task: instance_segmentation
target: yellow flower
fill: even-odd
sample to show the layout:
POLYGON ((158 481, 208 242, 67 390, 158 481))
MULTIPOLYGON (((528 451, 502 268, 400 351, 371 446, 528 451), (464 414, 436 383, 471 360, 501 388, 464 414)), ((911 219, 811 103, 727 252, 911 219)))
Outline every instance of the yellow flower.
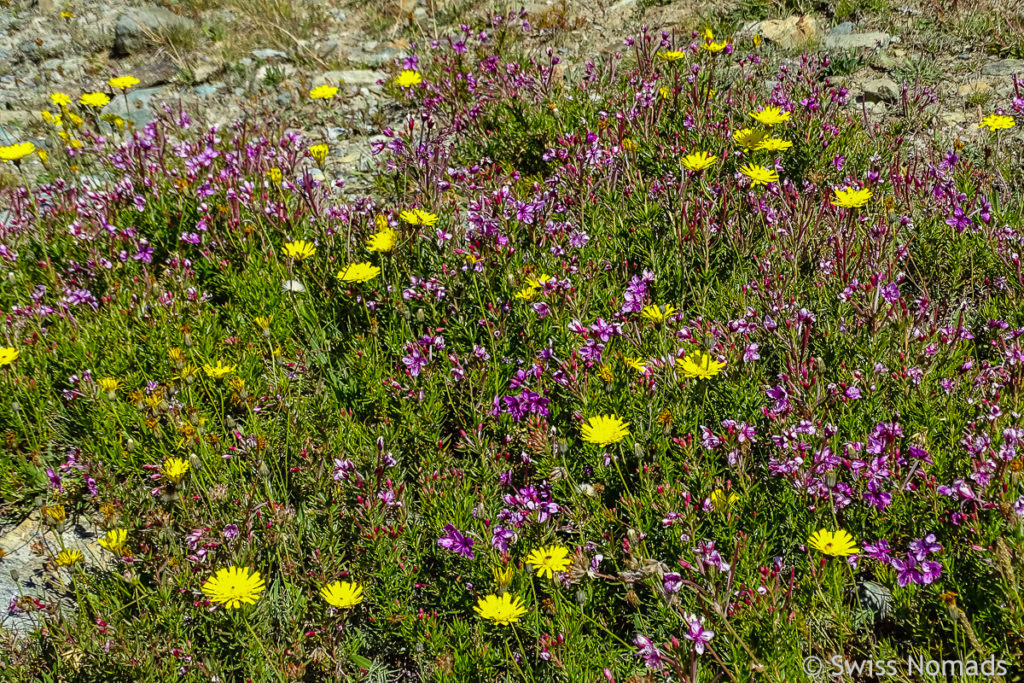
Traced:
POLYGON ((262 330, 269 330, 273 321, 273 316, 257 316, 253 319, 258 328, 262 330))
POLYGON ((500 625, 509 625, 516 622, 528 612, 523 603, 521 598, 517 596, 514 597, 507 592, 500 596, 490 595, 479 599, 474 611, 483 619, 488 620, 500 625))
POLYGON ((96 381, 101 390, 111 395, 115 393, 120 387, 120 383, 118 379, 111 377, 105 377, 96 381))
POLYGON ((83 105, 97 108, 101 108, 107 105, 110 101, 110 97, 104 93, 100 92, 83 94, 80 98, 80 103, 83 105))
POLYGON ((113 88, 119 89, 123 91, 133 87, 139 83, 139 79, 129 75, 122 76, 108 79, 108 84, 113 88))
POLYGON ((388 226, 376 233, 370 235, 367 240, 366 247, 369 251, 381 253, 387 253, 392 251, 396 245, 397 237, 397 233, 389 227, 388 226))
POLYGON ((395 78, 394 82, 399 86, 403 88, 409 88, 422 82, 422 77, 418 72, 410 70, 404 70, 395 78))
POLYGON ((0 160, 11 162, 18 162, 23 158, 33 153, 36 149, 33 143, 29 142, 23 142, 7 146, 0 146, 0 160))
POLYGON ((0 348, 0 367, 6 366, 11 364, 18 359, 20 354, 18 350, 12 347, 0 348))
POLYGON ((704 379, 709 379, 720 373, 726 364, 713 359, 710 355, 698 350, 693 352, 681 359, 677 358, 676 363, 685 377, 704 379))
POLYGON ((710 499, 714 507, 716 512, 725 512, 735 503, 740 499, 735 493, 730 493, 727 495, 723 490, 719 489, 712 492, 710 499))
POLYGON ((215 576, 209 578, 202 587, 202 592, 213 602, 222 604, 225 608, 232 609, 238 608, 245 604, 254 604, 265 588, 265 583, 258 572, 254 572, 248 567, 241 568, 233 566, 218 570, 215 576))
POLYGON ((432 226, 436 224, 439 216, 420 209, 401 211, 399 215, 402 220, 411 225, 418 226, 432 226))
POLYGON ((846 556, 859 553, 860 551, 851 535, 846 531, 841 529, 833 533, 825 529, 821 529, 813 534, 807 542, 810 546, 826 555, 833 556, 846 556))
POLYGON ((222 361, 218 360, 216 365, 204 364, 203 368, 207 376, 216 379, 222 378, 230 374, 235 370, 236 366, 232 365, 224 365, 222 361))
POLYGON ((333 98, 338 92, 339 88, 327 85, 320 85, 310 91, 309 94, 310 98, 328 100, 333 98))
POLYGON ((163 464, 161 470, 162 475, 172 483, 176 485, 182 481, 190 468, 190 464, 186 459, 171 457, 166 460, 163 464))
POLYGON ((50 99, 53 104, 62 108, 70 106, 72 102, 71 97, 65 93, 61 92, 55 92, 50 94, 50 99))
POLYGON ((638 149, 638 145, 630 138, 623 138, 621 141, 621 146, 624 151, 629 152, 634 152, 638 149))
POLYGON ((641 312, 641 315, 655 323, 661 323, 670 316, 677 310, 674 306, 667 304, 663 307, 656 305, 649 305, 644 307, 641 312))
POLYGON ((646 362, 642 359, 626 357, 623 360, 626 366, 641 374, 645 373, 647 369, 646 362))
POLYGON ((762 141, 766 135, 763 131, 758 131, 747 128, 738 130, 734 133, 733 138, 736 142, 745 148, 752 149, 762 141))
POLYGON ((672 62, 684 59, 686 55, 684 51, 672 50, 674 51, 667 51, 659 52, 658 55, 660 58, 666 61, 672 62))
POLYGON ((316 254, 316 246, 311 242, 300 240, 283 244, 285 255, 290 258, 301 261, 316 254))
POLYGON ((519 290, 515 295, 514 295, 516 299, 527 301, 532 301, 535 297, 538 291, 535 287, 527 286, 519 290))
POLYGON ((751 180, 751 187, 778 182, 779 176, 775 171, 759 165, 749 164, 740 168, 740 172, 751 180))
POLYGON ((43 149, 38 149, 36 152, 38 156, 43 164, 47 164, 49 160, 48 153, 43 149))
POLYGON ((762 37, 758 34, 754 34, 752 38, 752 41, 755 48, 759 47, 762 41, 762 37))
POLYGON ((84 561, 84 555, 80 550, 76 549, 72 550, 63 550, 57 555, 56 560, 58 566, 65 567, 70 567, 84 561))
POLYGON ((714 34, 712 30, 708 25, 702 30, 702 35, 705 41, 712 41, 714 38, 714 34))
POLYGON ((339 609, 349 609, 359 604, 363 601, 363 588, 358 584, 348 582, 336 581, 321 588, 319 592, 322 598, 330 605, 339 609))
POLYGON ((606 446, 617 443, 630 434, 627 424, 615 415, 599 416, 590 417, 588 422, 583 425, 581 432, 585 442, 602 446, 606 446))
POLYGON ((40 509, 45 522, 53 526, 58 526, 64 523, 66 516, 65 506, 57 504, 52 506, 44 506, 40 509))
POLYGON ((59 14, 62 19, 69 20, 75 16, 73 12, 67 11, 63 11, 59 14))
POLYGON ((310 147, 309 152, 312 158, 317 161, 318 164, 323 164, 329 152, 329 147, 325 144, 318 144, 310 147))
POLYGON ((495 583, 499 590, 504 590, 510 585, 514 575, 514 567, 510 566, 503 569, 496 567, 492 567, 492 573, 495 583))
POLYGON ((279 185, 282 181, 283 175, 281 169, 276 167, 272 167, 266 171, 266 175, 273 185, 279 185))
POLYGON ((568 556, 569 552, 567 548, 555 545, 534 549, 526 558, 527 563, 535 568, 538 577, 553 578, 554 573, 564 572, 570 565, 571 561, 568 556))
POLYGON ((114 529, 107 532, 103 539, 98 540, 98 544, 105 549, 115 554, 120 554, 126 543, 128 531, 124 529, 114 529))
POLYGON ((717 53, 722 51, 728 46, 728 41, 723 40, 722 42, 716 43, 709 41, 702 46, 704 49, 713 53, 717 53))
POLYGON ((850 187, 843 190, 836 190, 834 198, 831 203, 832 205, 843 208, 861 208, 870 200, 873 195, 872 191, 867 188, 858 189, 850 187))
POLYGON ((751 112, 749 115, 763 125, 771 126, 791 120, 790 119, 790 112, 781 110, 779 107, 769 107, 757 112, 751 112))
POLYGON ((708 152, 704 151, 694 152, 684 157, 681 163, 688 170, 694 172, 699 172, 708 168, 717 162, 717 158, 708 152))
POLYGON ((986 116, 979 125, 979 127, 987 127, 992 132, 1002 129, 1009 129, 1014 127, 1015 122, 1012 116, 991 114, 986 116))
POLYGON ((360 283, 367 282, 378 276, 381 269, 367 262, 349 264, 342 271, 338 273, 337 277, 344 282, 351 282, 360 283))
POLYGON ((793 142, 780 138, 767 138, 756 144, 753 149, 757 150, 774 151, 783 151, 792 147, 793 142))
POLYGON ((184 353, 180 347, 171 347, 167 353, 169 358, 173 363, 178 364, 182 364, 185 362, 186 358, 184 353))
POLYGON ((672 90, 667 86, 663 86, 658 89, 660 94, 664 99, 668 99, 672 94, 672 90))

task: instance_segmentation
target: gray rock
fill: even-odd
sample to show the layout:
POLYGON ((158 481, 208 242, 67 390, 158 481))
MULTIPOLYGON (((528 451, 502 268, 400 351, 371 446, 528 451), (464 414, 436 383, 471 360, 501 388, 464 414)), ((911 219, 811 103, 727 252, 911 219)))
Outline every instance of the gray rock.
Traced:
POLYGON ((267 61, 274 59, 285 60, 289 59, 288 54, 282 51, 273 49, 259 49, 251 51, 251 53, 255 58, 267 61))
POLYGON ((120 95, 115 98, 103 109, 103 113, 112 113, 132 122, 136 128, 141 128, 154 118, 153 107, 154 99, 168 94, 168 90, 164 88, 148 88, 129 91, 127 95, 127 104, 125 96, 120 95))
POLYGON ((863 86, 863 99, 867 102, 894 102, 898 100, 901 91, 899 85, 891 79, 887 78, 880 78, 865 82, 863 86))
POLYGON ((335 86, 341 83, 348 85, 374 85, 379 80, 383 79, 385 75, 383 73, 372 70, 339 70, 337 71, 330 71, 325 73, 314 81, 314 85, 324 83, 335 86))
POLYGON ((886 33, 878 32, 870 32, 866 33, 855 33, 835 35, 830 33, 823 41, 825 48, 837 50, 854 50, 859 49, 886 48, 892 41, 892 37, 886 33))
POLYGON ((197 29, 193 21, 185 17, 178 15, 163 7, 155 6, 148 6, 128 10, 119 16, 115 25, 113 51, 116 56, 128 56, 152 46, 154 35, 171 30, 186 31, 196 31, 197 29))
POLYGON ((341 43, 337 40, 328 40, 319 46, 317 50, 318 56, 322 59, 329 59, 339 55, 341 48, 341 43))
POLYGON ((744 38, 755 35, 759 35, 764 39, 786 49, 796 49, 816 40, 820 34, 817 19, 811 15, 793 15, 784 19, 770 20, 748 23, 738 34, 737 38, 744 38))
POLYGON ((851 34, 855 25, 851 22, 844 22, 834 27, 829 33, 828 36, 846 36, 851 34))
POLYGON ((987 76, 1010 76, 1014 74, 1024 75, 1024 60, 1020 59, 1003 59, 987 64, 981 68, 980 73, 987 76))
POLYGON ((195 88, 195 94, 199 97, 206 98, 216 94, 222 85, 218 83, 208 84, 200 85, 195 88))

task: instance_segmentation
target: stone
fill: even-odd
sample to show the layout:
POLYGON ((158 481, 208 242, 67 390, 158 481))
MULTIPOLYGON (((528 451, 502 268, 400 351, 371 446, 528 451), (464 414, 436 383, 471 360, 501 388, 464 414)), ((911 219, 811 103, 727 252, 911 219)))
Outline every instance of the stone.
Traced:
POLYGON ((1016 74, 1024 76, 1024 59, 1003 59, 987 64, 980 69, 981 75, 990 76, 1009 76, 1016 74))
POLYGON ((212 61, 205 61, 195 66, 192 70, 192 78, 194 83, 204 83, 222 71, 224 66, 221 62, 212 61))
POLYGON ((374 85, 379 80, 385 78, 385 74, 372 70, 340 70, 326 72, 313 81, 313 85, 326 84, 336 86, 340 83, 347 85, 374 85))
POLYGON ((863 84, 863 99, 867 102, 894 102, 899 99, 901 91, 900 87, 894 80, 887 78, 880 78, 867 81, 863 84))
POLYGON ((993 90, 992 86, 983 80, 975 80, 958 87, 958 94, 965 99, 982 95, 992 94, 993 90))
MULTIPOLYGON (((66 569, 59 569, 64 585, 57 581, 53 572, 44 569, 44 563, 61 550, 55 531, 44 529, 36 513, 16 526, 9 526, 0 531, 0 547, 4 552, 0 574, 0 604, 6 615, 3 621, 3 628, 18 633, 25 634, 32 630, 38 620, 33 607, 18 608, 8 611, 13 599, 16 605, 24 597, 29 604, 33 598, 47 604, 56 604, 65 609, 74 609, 74 595, 66 589, 72 579, 66 569)), ((81 550, 88 566, 107 566, 109 560, 96 542, 99 531, 92 527, 67 523, 61 538, 64 548, 81 550)))
POLYGON ((819 29, 817 19, 810 15, 794 15, 785 19, 761 21, 753 28, 752 32, 773 43, 785 49, 795 49, 819 38, 819 29))
POLYGON ((179 72, 178 66, 168 59, 161 59, 158 61, 149 63, 132 70, 131 74, 141 81, 135 87, 141 89, 149 88, 158 85, 167 83, 173 79, 179 72))
POLYGON ((337 40, 328 40, 320 45, 317 50, 318 56, 322 59, 330 59, 336 57, 341 52, 341 43, 337 40))
POLYGON ((195 88, 195 93, 198 97, 205 98, 209 97, 217 93, 222 84, 215 83, 211 84, 206 84, 200 85, 195 88))
POLYGON ((285 60, 289 60, 289 55, 283 51, 272 49, 259 49, 251 51, 251 53, 255 58, 266 61, 274 59, 285 60))
POLYGON ((853 50, 862 49, 885 48, 892 42, 892 37, 888 34, 881 32, 870 32, 866 33, 853 33, 842 35, 836 35, 830 34, 825 37, 823 43, 825 48, 836 50, 853 50))
POLYGON ((170 30, 191 31, 198 31, 193 21, 185 17, 178 15, 163 7, 155 6, 147 6, 128 10, 119 16, 115 25, 113 52, 115 56, 126 56, 137 53, 153 45, 154 34, 170 30))
POLYGON ((157 87, 144 89, 131 90, 127 92, 127 97, 120 95, 115 98, 103 109, 103 113, 112 113, 132 122, 137 129, 142 128, 153 119, 154 115, 152 108, 153 100, 169 93, 166 89, 157 87))
POLYGON ((837 25, 829 32, 829 36, 844 36, 852 34, 854 26, 852 22, 847 21, 837 25))

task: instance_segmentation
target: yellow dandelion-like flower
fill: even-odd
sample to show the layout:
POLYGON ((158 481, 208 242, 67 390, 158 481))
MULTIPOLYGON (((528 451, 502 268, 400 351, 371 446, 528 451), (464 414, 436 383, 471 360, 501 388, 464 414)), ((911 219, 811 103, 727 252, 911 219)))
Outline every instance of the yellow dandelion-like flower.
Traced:
POLYGON ((128 532, 126 529, 112 529, 105 534, 104 538, 98 540, 98 544, 105 549, 115 554, 120 554, 124 548, 127 540, 128 532))
POLYGON ((107 94, 100 92, 95 92, 81 95, 79 102, 83 105, 97 108, 101 108, 109 104, 110 98, 107 94))
POLYGON ((756 144, 753 149, 757 150, 772 151, 784 151, 792 147, 793 143, 787 140, 779 138, 767 138, 756 144))
POLYGON ((124 91, 133 87, 139 84, 139 79, 129 75, 122 76, 108 79, 108 83, 111 87, 124 91))
POLYGON ((718 53, 723 51, 728 45, 728 41, 723 40, 723 41, 717 43, 709 41, 704 43, 701 47, 706 50, 713 53, 718 53))
POLYGON ((45 522, 53 526, 58 526, 64 523, 66 519, 66 511, 63 505, 58 504, 50 506, 45 505, 40 509, 45 522))
POLYGON ((121 386, 119 379, 111 377, 105 377, 97 380, 97 384, 103 392, 113 395, 121 386))
POLYGON ((395 84, 403 88, 408 88, 420 84, 423 80, 422 76, 417 72, 412 70, 403 70, 394 80, 395 84))
POLYGON ((319 592, 322 598, 330 605, 339 609, 350 609, 363 602, 363 587, 355 583, 336 581, 321 588, 319 592))
POLYGON ((620 143, 623 150, 627 152, 634 152, 639 148, 636 142, 629 138, 623 138, 620 143))
POLYGON ((0 367, 9 365, 19 358, 20 354, 16 348, 10 347, 0 348, 0 367))
POLYGON ((642 317, 646 318, 655 323, 659 324, 678 310, 674 306, 667 304, 663 306, 653 305, 644 306, 641 312, 642 317))
POLYGON ((717 162, 717 157, 706 151, 700 151, 689 154, 682 159, 681 163, 683 167, 692 172, 699 172, 705 170, 717 162))
POLYGON ((534 568, 538 577, 553 578, 554 574, 563 572, 570 566, 571 562, 568 549, 562 546, 552 545, 533 550, 526 558, 526 562, 534 568))
POLYGON ((318 144, 310 147, 309 152, 311 156, 317 163, 322 165, 326 159, 330 150, 327 144, 318 144))
POLYGON ((832 205, 843 208, 862 208, 872 198, 873 194, 871 190, 867 188, 855 188, 849 187, 842 190, 835 190, 835 195, 831 203, 832 205))
POLYGON ((266 171, 266 175, 272 184, 277 185, 281 183, 283 178, 283 174, 280 168, 276 167, 272 167, 266 171))
POLYGON ((368 262, 349 264, 341 271, 337 275, 338 279, 344 282, 361 283, 367 282, 377 277, 380 272, 380 268, 375 266, 368 262))
POLYGON ((500 597, 492 594, 479 599, 474 609, 480 618, 493 622, 499 625, 509 625, 516 622, 528 612, 523 603, 521 598, 504 592, 500 597))
POLYGON ((438 220, 438 216, 432 213, 419 209, 401 211, 399 217, 404 221, 410 225, 419 226, 432 226, 436 224, 438 220))
POLYGON ((1004 115, 989 114, 991 115, 986 116, 979 125, 979 127, 986 127, 992 132, 998 130, 1014 128, 1015 124, 1013 117, 1004 115))
POLYGON ((302 261, 307 258, 311 257, 316 254, 317 249, 313 243, 303 240, 298 240, 282 245, 286 256, 298 261, 302 261))
POLYGON ((338 87, 327 85, 320 85, 311 90, 309 93, 310 98, 315 99, 329 100, 336 96, 339 91, 338 87))
POLYGON ((164 461, 161 470, 161 474, 172 483, 176 485, 182 481, 191 467, 187 459, 172 457, 164 461))
POLYGON ((84 556, 82 552, 76 548, 72 550, 64 550, 59 553, 56 558, 56 563, 62 567, 70 567, 82 562, 84 562, 84 556))
POLYGON ((720 373, 726 365, 724 362, 717 361, 707 354, 698 350, 682 358, 677 359, 676 363, 684 376, 692 378, 709 379, 720 373))
POLYGON ((397 241, 397 233, 389 227, 388 226, 376 233, 370 235, 367 240, 366 245, 367 250, 379 253, 389 253, 394 249, 397 241))
POLYGON ((725 512, 740 499, 737 494, 733 493, 726 494, 726 492, 720 489, 716 489, 710 496, 711 503, 714 507, 716 512, 725 512))
POLYGON ((10 162, 18 162, 23 158, 32 154, 36 149, 33 143, 29 142, 23 142, 7 146, 0 146, 0 160, 10 162))
POLYGON ((502 591, 510 585, 514 576, 514 569, 511 565, 504 568, 494 567, 492 569, 492 574, 499 591, 502 591))
POLYGON ((667 86, 663 86, 659 88, 659 93, 664 99, 668 99, 672 94, 672 89, 667 86))
POLYGON ((787 111, 783 111, 778 107, 771 106, 757 112, 751 112, 749 115, 761 124, 770 126, 789 121, 791 114, 787 111))
POLYGON ((44 165, 48 163, 49 159, 48 154, 45 149, 37 149, 36 153, 40 160, 44 165))
POLYGON ((747 149, 753 149, 765 139, 766 135, 764 132, 747 128, 744 128, 736 131, 733 135, 733 139, 742 146, 747 149))
POLYGON ((751 180, 751 187, 756 187, 759 185, 765 185, 779 181, 779 177, 776 171, 760 165, 748 164, 740 168, 740 172, 751 180))
POLYGON ((647 367, 646 362, 642 359, 630 357, 625 357, 623 360, 626 366, 640 374, 646 373, 647 367))
POLYGON ((207 376, 216 379, 222 378, 230 374, 235 371, 236 367, 235 365, 226 365, 220 360, 218 360, 216 365, 204 364, 203 368, 207 376))
POLYGON ((845 556, 860 553, 855 540, 847 531, 841 529, 835 532, 831 532, 825 529, 821 529, 813 534, 808 541, 808 545, 826 555, 833 556, 845 556))
POLYGON ((63 108, 70 106, 72 102, 71 98, 68 94, 61 92, 54 92, 49 96, 52 103, 56 106, 63 108))
POLYGON ((659 58, 665 61, 672 62, 681 60, 685 58, 686 54, 684 51, 673 50, 671 51, 663 51, 658 53, 659 58))
POLYGON ((592 417, 582 426, 581 433, 585 442, 602 446, 612 445, 621 441, 630 434, 628 427, 629 423, 625 423, 618 417, 614 415, 599 416, 592 417))
POLYGON ((240 608, 244 604, 254 604, 265 589, 265 583, 258 572, 253 571, 248 567, 243 568, 231 566, 219 570, 202 585, 202 593, 213 602, 222 604, 225 608, 232 609, 240 608))
POLYGON ((535 298, 538 290, 534 287, 530 286, 526 286, 515 293, 515 298, 521 300, 529 302, 535 298))
POLYGON ((269 330, 274 318, 271 314, 267 316, 254 316, 254 322, 259 329, 264 330, 269 330))

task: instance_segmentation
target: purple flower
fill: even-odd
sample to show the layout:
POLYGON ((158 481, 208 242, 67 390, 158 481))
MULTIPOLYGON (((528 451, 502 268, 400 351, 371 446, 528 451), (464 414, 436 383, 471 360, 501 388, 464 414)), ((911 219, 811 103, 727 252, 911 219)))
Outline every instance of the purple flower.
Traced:
POLYGON ((663 583, 666 593, 672 594, 677 593, 681 590, 682 584, 682 577, 676 573, 666 573, 663 578, 663 583))
POLYGON ((693 615, 686 615, 685 620, 688 626, 688 630, 683 637, 688 640, 694 642, 694 649, 698 655, 702 655, 705 649, 705 645, 711 641, 715 634, 713 631, 705 629, 703 625, 703 619, 693 615))
POLYGON ((238 537, 240 532, 238 527, 234 524, 229 524, 224 527, 223 533, 223 537, 227 540, 232 540, 238 537))
POLYGON ((643 658, 647 667, 648 668, 657 670, 662 668, 663 664, 662 660, 663 656, 661 652, 649 638, 638 634, 633 640, 639 651, 635 655, 643 658))
POLYGON ((449 523, 443 529, 446 534, 437 540, 438 545, 458 555, 472 559, 475 557, 472 548, 474 544, 474 540, 467 537, 460 533, 453 525, 449 523))
POLYGON ((929 554, 938 552, 943 549, 942 545, 937 543, 935 534, 929 534, 924 538, 912 541, 909 545, 911 551, 917 560, 923 561, 929 554))
POLYGON ((507 552, 509 548, 509 542, 513 539, 515 535, 513 531, 497 524, 492 531, 491 546, 501 552, 507 552))

